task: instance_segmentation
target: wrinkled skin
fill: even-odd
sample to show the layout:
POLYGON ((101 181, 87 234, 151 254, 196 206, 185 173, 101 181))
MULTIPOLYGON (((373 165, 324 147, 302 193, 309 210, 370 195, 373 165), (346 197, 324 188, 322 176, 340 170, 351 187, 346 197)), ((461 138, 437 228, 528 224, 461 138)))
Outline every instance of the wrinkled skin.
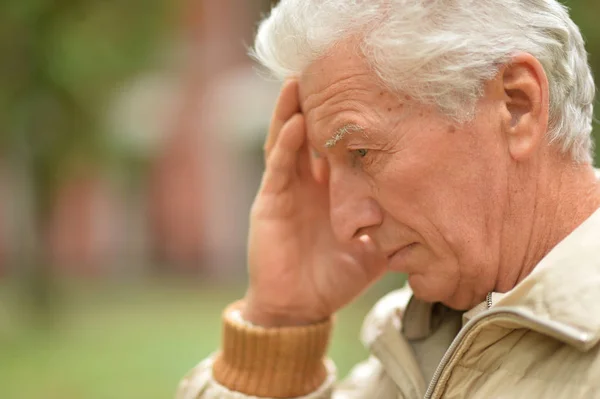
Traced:
POLYGON ((324 320, 355 297, 384 272, 386 263, 373 242, 367 236, 347 242, 339 242, 334 235, 330 223, 328 189, 327 182, 318 182, 312 174, 305 130, 305 120, 300 111, 297 81, 289 81, 282 90, 265 148, 266 169, 260 189, 252 208, 249 241, 249 263, 250 285, 246 298, 245 317, 253 323, 266 326, 310 324, 324 320))
POLYGON ((365 61, 349 47, 339 46, 326 57, 310 65, 298 79, 286 82, 282 90, 265 147, 266 171, 252 210, 249 244, 250 281, 244 318, 265 326, 310 324, 326 318, 355 298, 388 269, 406 273, 416 297, 429 301, 439 301, 461 310, 478 304, 490 290, 507 291, 525 277, 545 254, 600 205, 600 190, 590 165, 576 166, 545 141, 548 123, 548 82, 540 63, 528 54, 515 56, 512 64, 501 69, 495 79, 486 83, 484 95, 478 103, 474 121, 459 125, 431 106, 420 104, 408 96, 397 96, 383 89, 365 61), (351 126, 343 138, 335 132, 347 125, 351 126))

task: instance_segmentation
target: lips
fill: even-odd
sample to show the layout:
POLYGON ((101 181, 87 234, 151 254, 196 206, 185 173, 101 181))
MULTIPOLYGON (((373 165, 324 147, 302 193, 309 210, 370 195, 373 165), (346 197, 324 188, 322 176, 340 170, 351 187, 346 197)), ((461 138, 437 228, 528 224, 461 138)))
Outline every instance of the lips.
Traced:
POLYGON ((387 252, 387 258, 390 259, 394 257, 397 253, 407 248, 416 243, 410 243, 402 246, 397 249, 385 252, 386 254, 387 252))

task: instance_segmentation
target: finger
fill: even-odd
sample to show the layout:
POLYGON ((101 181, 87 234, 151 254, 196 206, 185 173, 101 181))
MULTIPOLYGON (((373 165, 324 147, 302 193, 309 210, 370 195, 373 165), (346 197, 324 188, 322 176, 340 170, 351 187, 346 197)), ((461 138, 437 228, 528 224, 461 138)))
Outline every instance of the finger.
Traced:
POLYGON ((277 141, 267 161, 266 172, 265 176, 267 185, 264 189, 276 191, 279 191, 288 186, 290 182, 298 176, 298 172, 297 168, 302 147, 305 140, 304 125, 304 119, 302 115, 298 113, 286 122, 282 128, 277 141))
POLYGON ((265 159, 267 159, 275 144, 282 128, 289 119, 296 113, 300 111, 300 108, 298 96, 298 83, 296 79, 285 81, 275 107, 271 121, 269 131, 264 145, 265 159))
POLYGON ((376 278, 380 276, 385 272, 387 264, 385 256, 375 241, 369 235, 361 235, 358 239, 361 250, 362 262, 366 271, 371 278, 376 278))
POLYGON ((314 150, 311 150, 310 158, 310 162, 311 172, 313 177, 317 183, 321 184, 325 184, 328 179, 328 165, 326 160, 321 154, 314 150))
POLYGON ((302 146, 299 151, 298 158, 297 167, 296 167, 298 175, 303 178, 311 178, 312 174, 311 167, 311 157, 309 147, 306 139, 305 139, 302 146))

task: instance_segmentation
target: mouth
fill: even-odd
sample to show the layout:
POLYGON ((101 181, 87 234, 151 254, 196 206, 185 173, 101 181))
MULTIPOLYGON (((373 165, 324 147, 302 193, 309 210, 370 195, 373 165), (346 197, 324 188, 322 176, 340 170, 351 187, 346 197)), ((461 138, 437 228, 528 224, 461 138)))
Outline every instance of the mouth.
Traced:
POLYGON ((396 250, 389 252, 389 254, 387 256, 388 260, 390 260, 399 253, 403 251, 416 245, 418 243, 414 242, 405 245, 396 250))

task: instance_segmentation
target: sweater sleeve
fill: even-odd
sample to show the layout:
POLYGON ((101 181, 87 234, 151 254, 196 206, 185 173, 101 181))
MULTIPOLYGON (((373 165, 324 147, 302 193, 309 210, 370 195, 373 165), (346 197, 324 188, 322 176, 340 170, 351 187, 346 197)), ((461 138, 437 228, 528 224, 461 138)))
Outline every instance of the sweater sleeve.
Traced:
MULTIPOLYGON (((239 312, 242 303, 235 303, 226 309, 223 315, 222 350, 197 365, 181 382, 175 399, 275 399, 284 398, 307 399, 396 399, 400 398, 415 399, 420 396, 403 394, 378 358, 373 356, 356 366, 346 380, 336 383, 336 371, 333 362, 325 358, 332 325, 330 320, 310 326, 289 328, 267 329, 251 325, 242 319, 239 312)), ((383 298, 370 313, 363 328, 367 347, 378 333, 380 324, 392 313, 403 310, 410 295, 410 290, 402 289, 383 298)), ((405 362, 412 355, 405 353, 397 359, 405 362)))
POLYGON ((272 398, 289 398, 326 399, 331 397, 331 389, 335 382, 335 367, 325 357, 331 330, 331 321, 327 320, 318 324, 300 327, 278 328, 264 328, 250 325, 236 316, 242 304, 237 302, 227 308, 223 315, 222 350, 197 366, 183 379, 178 390, 177 399, 204 399, 221 398, 225 399, 272 398))

